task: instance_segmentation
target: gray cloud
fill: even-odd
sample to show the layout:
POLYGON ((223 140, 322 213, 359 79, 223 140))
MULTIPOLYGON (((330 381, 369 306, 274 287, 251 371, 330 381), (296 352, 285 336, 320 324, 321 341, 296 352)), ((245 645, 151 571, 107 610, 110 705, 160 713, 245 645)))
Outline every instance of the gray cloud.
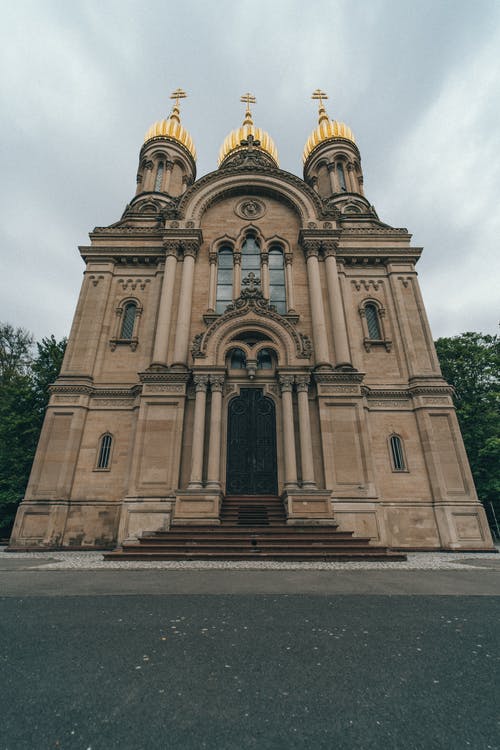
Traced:
POLYGON ((197 143, 199 176, 216 168, 217 153, 225 135, 242 121, 241 94, 248 89, 256 94, 255 120, 275 138, 283 168, 300 175, 303 144, 317 122, 310 92, 319 85, 330 93, 329 114, 350 124, 362 153, 366 191, 384 221, 413 230, 415 244, 425 246, 419 272, 434 335, 452 335, 464 330, 495 331, 498 317, 498 258, 500 170, 498 164, 500 105, 500 6, 495 2, 430 2, 317 0, 308 5, 291 0, 203 3, 86 1, 73 3, 49 1, 12 3, 3 9, 1 93, 2 99, 2 284, 0 318, 28 328, 38 336, 68 333, 83 270, 76 247, 94 226, 116 222, 134 191, 137 158, 144 134, 151 123, 169 113, 168 93, 181 84, 191 95, 183 104, 183 121, 197 143))

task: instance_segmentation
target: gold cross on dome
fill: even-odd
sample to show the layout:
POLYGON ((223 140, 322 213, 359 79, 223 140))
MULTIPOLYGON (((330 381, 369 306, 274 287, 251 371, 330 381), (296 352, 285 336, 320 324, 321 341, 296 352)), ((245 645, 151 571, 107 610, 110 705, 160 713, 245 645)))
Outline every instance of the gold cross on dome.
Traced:
POLYGON ((323 108, 323 99, 328 99, 328 95, 320 89, 318 87, 312 94, 311 98, 314 100, 319 100, 319 106, 323 108))
POLYGON ((241 102, 246 103, 248 110, 250 104, 255 104, 256 100, 255 96, 249 93, 245 93, 247 94, 242 95, 240 99, 241 102))
POLYGON ((173 92, 170 96, 171 99, 175 99, 175 104, 173 105, 179 107, 179 100, 187 97, 187 95, 185 91, 179 88, 173 92))

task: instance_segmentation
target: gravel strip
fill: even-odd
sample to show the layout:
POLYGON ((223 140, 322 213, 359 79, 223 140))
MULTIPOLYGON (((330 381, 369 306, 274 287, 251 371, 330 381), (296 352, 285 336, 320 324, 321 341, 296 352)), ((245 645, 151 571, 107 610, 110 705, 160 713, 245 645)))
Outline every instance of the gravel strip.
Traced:
POLYGON ((478 569, 478 563, 482 561, 487 569, 489 560, 500 561, 497 553, 472 553, 408 552, 406 562, 355 561, 351 562, 298 562, 253 560, 247 561, 143 561, 104 561, 101 552, 80 552, 76 551, 7 553, 4 546, 0 551, 0 561, 13 558, 18 559, 37 560, 37 570, 65 570, 128 569, 205 570, 209 569, 254 570, 280 569, 285 570, 355 570, 359 569, 372 570, 394 569, 401 570, 443 570, 478 569), (51 559, 47 564, 39 565, 45 559, 51 559), (468 565, 468 560, 474 564, 468 565))

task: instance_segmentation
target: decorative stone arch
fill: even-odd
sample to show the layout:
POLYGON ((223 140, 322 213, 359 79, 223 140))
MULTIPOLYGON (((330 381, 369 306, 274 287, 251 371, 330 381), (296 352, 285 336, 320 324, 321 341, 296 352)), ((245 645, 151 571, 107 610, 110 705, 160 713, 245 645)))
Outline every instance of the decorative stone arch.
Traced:
POLYGON ((262 313, 257 312, 258 308, 248 306, 243 313, 234 305, 222 316, 212 323, 204 333, 197 336, 193 343, 192 353, 195 366, 205 367, 210 366, 224 367, 227 352, 232 348, 245 348, 234 340, 235 334, 246 331, 257 331, 266 335, 270 340, 267 344, 267 348, 273 348, 277 352, 280 363, 283 367, 296 366, 303 367, 312 355, 312 348, 308 337, 298 334, 293 325, 277 313, 269 309, 269 305, 263 302, 262 313))
POLYGON ((248 236, 254 236, 259 246, 261 253, 266 243, 264 236, 260 228, 253 224, 249 223, 241 229, 237 236, 235 243, 235 251, 241 252, 243 245, 245 241, 248 236))
POLYGON ((226 171, 222 172, 214 172, 199 180, 182 198, 179 205, 179 211, 185 220, 194 222, 194 226, 199 226, 204 213, 213 203, 226 197, 237 195, 249 195, 268 196, 284 202, 298 214, 302 226, 307 226, 309 222, 316 222, 321 215, 322 207, 321 201, 311 188, 307 187, 302 181, 287 173, 276 174, 267 170, 260 172, 241 172, 230 174, 226 171))
POLYGON ((292 253, 290 246, 288 241, 279 235, 276 234, 266 240, 264 248, 264 251, 267 252, 274 246, 279 246, 285 256, 292 253))

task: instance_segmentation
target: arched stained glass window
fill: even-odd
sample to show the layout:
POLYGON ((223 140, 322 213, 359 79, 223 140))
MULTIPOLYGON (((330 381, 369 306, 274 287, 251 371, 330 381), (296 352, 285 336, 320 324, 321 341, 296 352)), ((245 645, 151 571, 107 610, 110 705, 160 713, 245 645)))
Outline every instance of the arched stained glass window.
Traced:
POLYGON ((134 302, 128 302, 125 306, 123 312, 123 317, 120 336, 121 339, 131 339, 133 335, 134 329, 135 320, 137 312, 137 304, 134 302))
POLYGON ((155 191, 161 191, 163 177, 164 171, 164 162, 160 161, 158 165, 156 176, 155 185, 155 191))
POLYGON ((365 305, 365 313, 369 337, 370 339, 375 340, 380 340, 382 339, 380 323, 379 319, 379 315, 377 307, 374 303, 369 303, 365 305))
POLYGON ((269 250, 269 267, 270 289, 270 301, 281 315, 286 313, 286 297, 285 282, 284 259, 282 248, 274 247, 269 250))
POLYGON ((259 350, 257 358, 257 369, 273 369, 273 358, 272 351, 266 348, 259 350))
POLYGON ((390 443, 391 455, 393 466, 394 471, 402 471, 406 470, 406 466, 403 447, 402 441, 400 437, 396 435, 392 435, 390 438, 390 443))
POLYGON ((337 162, 337 172, 338 180, 341 191, 347 191, 345 179, 344 168, 342 162, 337 162))
POLYGON ((217 285, 216 300, 216 313, 223 313, 228 305, 232 302, 233 294, 233 253, 231 247, 224 247, 219 250, 218 255, 217 285))
POLYGON ((112 437, 110 434, 106 434, 101 437, 97 465, 97 469, 105 469, 109 468, 110 457, 111 455, 112 437))
POLYGON ((252 271, 256 276, 260 278, 260 270, 261 264, 260 249, 254 237, 248 236, 242 246, 241 271, 242 280, 252 271))
POLYGON ((246 369, 246 355, 242 349, 237 348, 230 351, 229 357, 229 365, 230 369, 246 369))

